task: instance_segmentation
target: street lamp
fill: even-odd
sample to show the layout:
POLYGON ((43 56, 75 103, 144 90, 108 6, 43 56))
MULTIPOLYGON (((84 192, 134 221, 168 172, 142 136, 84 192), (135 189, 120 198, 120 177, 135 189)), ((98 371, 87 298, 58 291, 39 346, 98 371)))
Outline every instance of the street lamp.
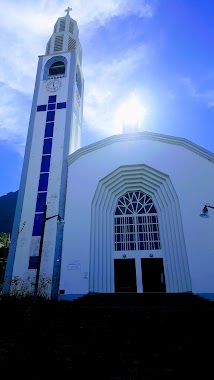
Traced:
POLYGON ((47 205, 45 205, 44 210, 42 222, 42 227, 40 243, 39 248, 38 261, 36 275, 34 292, 33 301, 33 303, 36 303, 37 298, 38 290, 39 279, 41 262, 42 254, 43 243, 44 237, 45 225, 46 221, 55 217, 57 217, 57 222, 61 224, 63 224, 65 223, 63 219, 61 218, 59 214, 56 214, 52 216, 48 217, 46 217, 47 209, 47 205))
POLYGON ((208 208, 210 208, 214 209, 214 206, 211 206, 208 202, 203 208, 199 216, 203 218, 208 218, 210 217, 209 214, 208 208))

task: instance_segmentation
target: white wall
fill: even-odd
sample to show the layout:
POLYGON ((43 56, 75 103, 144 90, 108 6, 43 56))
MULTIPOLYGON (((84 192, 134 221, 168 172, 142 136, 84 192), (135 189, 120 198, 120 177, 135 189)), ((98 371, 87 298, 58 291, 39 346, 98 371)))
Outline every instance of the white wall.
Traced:
POLYGON ((214 217, 207 220, 200 218, 199 214, 205 203, 214 203, 212 188, 214 184, 213 163, 183 146, 154 140, 140 139, 142 140, 119 141, 90 152, 81 156, 70 164, 69 168, 66 207, 61 272, 60 289, 65 290, 65 294, 82 294, 87 293, 89 288, 87 276, 89 272, 90 242, 91 204, 99 181, 120 166, 127 165, 144 164, 168 175, 179 198, 181 215, 192 283, 192 291, 198 293, 213 292, 214 264, 214 243, 213 239, 214 217))
MULTIPOLYGON (((26 222, 24 227, 17 237, 17 241, 16 252, 13 269, 13 278, 18 277, 22 279, 33 278, 35 277, 36 270, 32 269, 28 270, 29 256, 38 255, 40 237, 32 235, 37 197, 43 146, 47 112, 43 112, 35 112, 35 117, 33 121, 33 128, 32 143, 28 165, 28 169, 19 230, 22 228, 23 222, 26 222)), ((47 216, 58 214, 59 206, 61 182, 63 155, 67 109, 63 109, 55 110, 54 130, 52 147, 47 196, 47 216)), ((53 271, 56 238, 56 228, 57 218, 46 222, 41 268, 41 272, 51 279, 53 271)), ((43 81, 43 73, 46 63, 52 57, 48 56, 43 56, 41 81, 35 85, 40 87, 38 91, 37 106, 47 104, 49 96, 57 95, 57 103, 68 101, 68 94, 70 77, 61 78, 62 85, 57 92, 48 92, 46 88, 47 81, 43 81)), ((67 71, 69 74, 69 68, 71 63, 71 52, 63 54, 67 59, 68 65, 67 71)), ((76 62, 73 69, 74 73, 76 69, 76 62)))

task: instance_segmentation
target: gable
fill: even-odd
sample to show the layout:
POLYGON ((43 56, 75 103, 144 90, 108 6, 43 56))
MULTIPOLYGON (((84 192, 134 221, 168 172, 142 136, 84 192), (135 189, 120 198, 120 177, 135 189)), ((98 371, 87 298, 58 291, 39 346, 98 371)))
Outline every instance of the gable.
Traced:
POLYGON ((80 157, 85 155, 91 152, 99 150, 109 145, 115 144, 119 142, 135 141, 138 140, 156 141, 165 143, 184 147, 184 148, 189 150, 209 161, 214 162, 214 154, 202 147, 184 138, 182 138, 166 135, 150 132, 137 132, 139 133, 115 135, 104 139, 92 144, 86 146, 79 149, 73 153, 68 157, 68 165, 75 161, 80 157))

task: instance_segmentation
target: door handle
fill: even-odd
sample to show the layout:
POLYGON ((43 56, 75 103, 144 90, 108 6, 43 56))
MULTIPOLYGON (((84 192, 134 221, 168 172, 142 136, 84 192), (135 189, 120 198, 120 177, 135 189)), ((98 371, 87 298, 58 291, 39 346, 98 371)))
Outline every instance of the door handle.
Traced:
POLYGON ((165 274, 161 273, 161 284, 164 284, 164 275, 165 274))

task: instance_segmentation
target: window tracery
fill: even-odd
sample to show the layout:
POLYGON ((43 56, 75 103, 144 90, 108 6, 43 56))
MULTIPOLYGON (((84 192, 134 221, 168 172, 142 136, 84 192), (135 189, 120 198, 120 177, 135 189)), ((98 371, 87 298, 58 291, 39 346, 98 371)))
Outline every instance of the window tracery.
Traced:
POLYGON ((158 218, 157 212, 155 206, 151 197, 141 191, 136 191, 132 192, 128 192, 119 198, 117 204, 115 211, 114 218, 115 251, 142 250, 157 250, 161 248, 160 241, 158 218))

